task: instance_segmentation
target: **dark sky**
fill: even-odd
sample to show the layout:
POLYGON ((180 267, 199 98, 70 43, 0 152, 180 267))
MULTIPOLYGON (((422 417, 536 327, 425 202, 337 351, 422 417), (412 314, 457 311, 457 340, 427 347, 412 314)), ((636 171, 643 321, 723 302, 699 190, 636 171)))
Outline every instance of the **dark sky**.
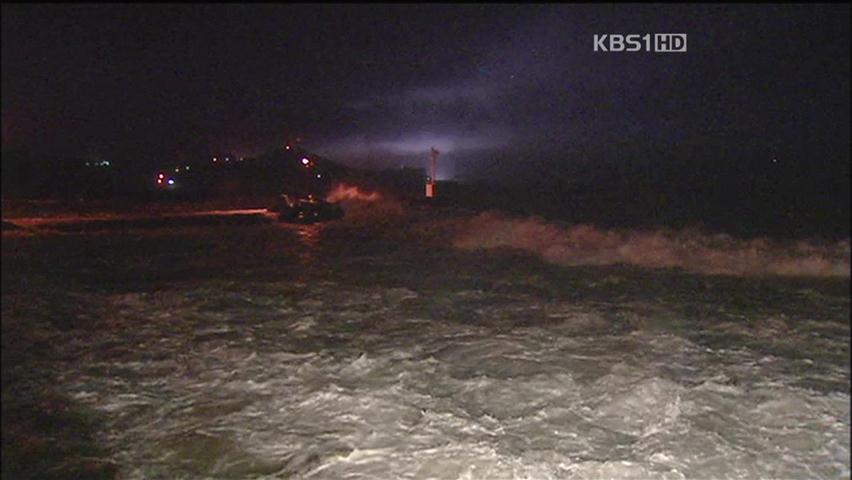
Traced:
POLYGON ((299 135, 307 148, 349 164, 379 166, 424 165, 431 145, 443 151, 441 176, 518 172, 537 162, 568 171, 592 163, 616 166, 625 162, 659 163, 661 168, 695 160, 796 165, 795 171, 848 176, 850 138, 849 7, 842 5, 533 5, 368 5, 360 6, 208 5, 2 5, 2 147, 47 152, 71 152, 129 162, 150 163, 204 157, 216 151, 248 155, 263 152, 299 135), (593 34, 686 32, 689 46, 685 54, 593 52, 593 34))

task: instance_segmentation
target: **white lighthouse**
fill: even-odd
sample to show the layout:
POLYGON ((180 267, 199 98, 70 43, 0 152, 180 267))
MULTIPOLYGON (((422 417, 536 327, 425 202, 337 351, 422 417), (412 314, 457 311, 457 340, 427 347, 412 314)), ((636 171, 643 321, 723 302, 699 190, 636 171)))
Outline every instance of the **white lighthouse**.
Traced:
POLYGON ((426 198, 433 198, 435 194, 436 163, 437 157, 440 152, 435 148, 431 146, 431 175, 427 178, 425 194, 426 194, 426 198))

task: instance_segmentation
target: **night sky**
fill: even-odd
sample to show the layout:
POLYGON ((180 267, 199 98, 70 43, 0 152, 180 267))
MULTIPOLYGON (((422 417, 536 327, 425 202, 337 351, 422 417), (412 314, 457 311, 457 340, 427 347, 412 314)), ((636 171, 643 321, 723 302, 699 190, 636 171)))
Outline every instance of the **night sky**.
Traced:
POLYGON ((253 156, 299 136, 305 147, 350 165, 378 167, 424 166, 431 145, 442 151, 441 177, 498 177, 543 168, 571 173, 592 166, 618 169, 627 164, 656 165, 660 168, 714 162, 756 169, 785 167, 792 175, 848 178, 850 157, 849 6, 839 5, 696 5, 536 5, 342 6, 138 5, 2 5, 2 148, 106 158, 140 165, 207 157, 213 151, 253 156), (687 33, 687 53, 594 53, 593 34, 687 33))

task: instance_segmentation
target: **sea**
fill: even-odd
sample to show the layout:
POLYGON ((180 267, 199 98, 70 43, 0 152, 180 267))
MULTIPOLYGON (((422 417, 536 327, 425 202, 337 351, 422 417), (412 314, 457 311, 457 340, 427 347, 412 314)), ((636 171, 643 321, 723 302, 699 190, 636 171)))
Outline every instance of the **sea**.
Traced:
POLYGON ((344 185, 330 195, 347 212, 342 220, 305 225, 282 223, 262 208, 201 211, 168 216, 145 213, 4 218, 2 257, 3 478, 262 479, 850 479, 850 239, 746 237, 689 227, 604 227, 537 216, 409 203, 344 185))

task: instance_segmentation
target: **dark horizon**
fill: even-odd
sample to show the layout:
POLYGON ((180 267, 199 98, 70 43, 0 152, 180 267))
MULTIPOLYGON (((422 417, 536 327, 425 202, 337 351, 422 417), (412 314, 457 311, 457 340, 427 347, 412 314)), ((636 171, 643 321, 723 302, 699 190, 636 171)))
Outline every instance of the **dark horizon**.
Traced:
POLYGON ((299 136, 306 147, 348 165, 387 168, 423 165, 432 145, 442 150, 442 177, 489 178, 525 176, 529 165, 546 165, 552 172, 592 169, 623 169, 639 163, 664 170, 683 164, 715 163, 755 171, 782 167, 797 176, 832 179, 849 175, 849 7, 844 5, 625 5, 249 6, 227 5, 3 5, 2 149, 110 158, 132 164, 157 164, 154 158, 185 159, 228 150, 243 157, 258 154, 299 136), (593 34, 680 32, 688 34, 688 52, 678 54, 593 52, 593 34))

